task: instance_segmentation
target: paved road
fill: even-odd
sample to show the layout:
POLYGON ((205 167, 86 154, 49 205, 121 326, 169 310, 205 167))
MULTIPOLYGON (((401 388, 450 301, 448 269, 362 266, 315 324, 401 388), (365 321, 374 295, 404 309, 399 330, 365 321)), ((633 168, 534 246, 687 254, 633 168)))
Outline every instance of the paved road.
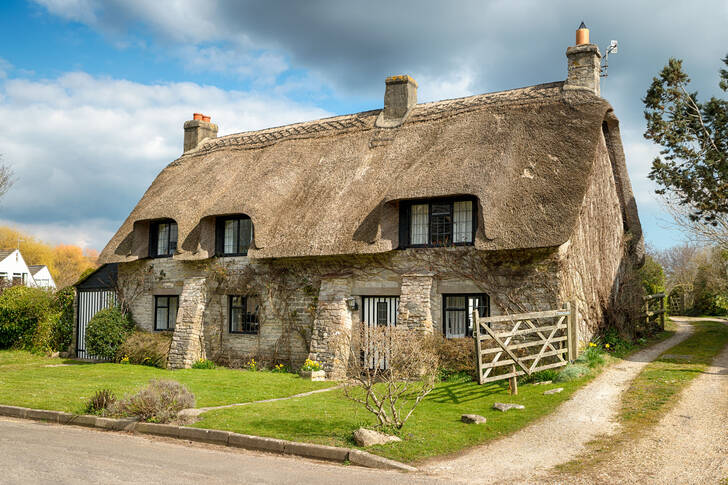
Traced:
POLYGON ((170 441, 118 433, 105 432, 69 426, 63 426, 0 418, 0 484, 29 484, 44 483, 65 484, 88 483, 115 484, 119 483, 202 484, 321 484, 376 484, 447 483, 420 475, 374 470, 351 466, 334 465, 309 460, 196 444, 184 445, 170 441))

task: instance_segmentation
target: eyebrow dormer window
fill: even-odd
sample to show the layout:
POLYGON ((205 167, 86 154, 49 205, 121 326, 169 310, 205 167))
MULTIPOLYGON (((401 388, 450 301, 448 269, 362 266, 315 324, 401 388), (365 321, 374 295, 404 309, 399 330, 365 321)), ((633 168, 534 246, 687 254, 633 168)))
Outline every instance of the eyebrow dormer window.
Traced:
POLYGON ((178 230, 176 222, 172 220, 154 221, 150 227, 150 257, 154 258, 161 257, 169 257, 173 255, 177 248, 178 230))
POLYGON ((427 201, 416 201, 403 203, 400 214, 400 247, 436 247, 458 245, 473 245, 475 230, 475 201, 471 198, 451 198, 449 199, 435 199, 427 201))
POLYGON ((217 218, 216 243, 216 252, 218 256, 245 256, 252 242, 253 234, 252 220, 247 216, 242 215, 240 216, 217 218))

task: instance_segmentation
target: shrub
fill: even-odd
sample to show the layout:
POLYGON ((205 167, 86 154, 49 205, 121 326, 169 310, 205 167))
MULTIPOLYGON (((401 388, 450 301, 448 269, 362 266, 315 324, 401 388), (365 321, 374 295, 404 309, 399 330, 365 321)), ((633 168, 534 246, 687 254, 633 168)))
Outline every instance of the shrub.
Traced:
POLYGON ((60 324, 61 315, 60 312, 49 312, 38 322, 30 344, 29 350, 49 354, 56 350, 57 350, 56 343, 54 339, 54 334, 57 328, 60 324))
POLYGON ((58 318, 52 328, 51 341, 51 346, 53 351, 65 351, 71 346, 74 327, 74 288, 69 286, 61 289, 56 292, 54 296, 54 305, 59 313, 58 318))
POLYGON ((583 364, 568 364, 564 369, 559 372, 555 379, 552 379, 556 382, 564 382, 574 380, 582 377, 586 375, 590 372, 589 367, 583 364))
POLYGON ((89 322, 86 334, 86 344, 89 354, 102 358, 111 360, 115 360, 121 346, 131 332, 133 325, 125 315, 116 307, 111 307, 98 312, 93 316, 89 322))
POLYGON ((473 340, 469 338, 461 338, 449 339, 443 338, 438 341, 437 351, 440 364, 439 375, 442 380, 450 380, 453 378, 461 379, 463 374, 468 374, 472 380, 476 376, 475 361, 475 354, 473 340))
POLYGON ((194 369, 215 369, 217 366, 213 361, 205 359, 201 359, 197 361, 192 365, 193 370, 194 369))
POLYGON ((31 350, 33 346, 33 339, 39 323, 48 316, 52 306, 52 299, 50 293, 39 288, 19 286, 6 289, 0 296, 0 348, 6 348, 13 347, 31 350))
POLYGON ((530 376, 526 375, 519 377, 519 383, 524 384, 536 382, 552 381, 556 380, 559 374, 559 370, 551 369, 544 370, 532 373, 530 376))
POLYGON ((120 346, 116 355, 117 360, 127 363, 151 366, 161 368, 166 368, 172 336, 167 333, 158 333, 135 330, 129 334, 120 346))
POLYGON ((102 389, 96 391, 94 395, 89 400, 86 405, 85 410, 85 414, 105 414, 112 406, 116 401, 116 395, 109 389, 102 389))
POLYGON ((175 419, 182 409, 195 407, 195 397, 187 388, 178 382, 169 380, 151 380, 148 385, 135 394, 126 397, 117 402, 113 407, 113 413, 122 416, 138 417, 140 420, 161 423, 167 423, 175 419))

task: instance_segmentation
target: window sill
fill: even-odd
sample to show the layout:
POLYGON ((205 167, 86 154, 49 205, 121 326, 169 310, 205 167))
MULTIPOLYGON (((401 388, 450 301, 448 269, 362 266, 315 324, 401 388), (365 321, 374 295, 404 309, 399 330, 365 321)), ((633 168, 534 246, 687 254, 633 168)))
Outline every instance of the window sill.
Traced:
POLYGON ((232 335, 259 335, 259 333, 258 331, 254 332, 243 332, 229 331, 229 334, 232 335))

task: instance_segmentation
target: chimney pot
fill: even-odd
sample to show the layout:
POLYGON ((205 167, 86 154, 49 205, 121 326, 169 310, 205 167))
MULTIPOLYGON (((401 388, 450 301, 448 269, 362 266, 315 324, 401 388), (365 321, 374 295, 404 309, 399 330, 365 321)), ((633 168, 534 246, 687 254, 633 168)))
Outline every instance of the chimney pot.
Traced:
POLYGON ((386 78, 385 85, 384 108, 377 120, 376 125, 382 127, 395 127, 401 125, 410 111, 417 103, 417 84, 415 80, 408 75, 398 75, 386 78))
POLYGON ((200 143, 206 139, 211 138, 217 138, 218 126, 210 122, 211 118, 200 113, 193 113, 193 119, 185 122, 184 125, 184 140, 183 149, 184 153, 197 148, 200 143))
POLYGON ((597 45, 589 43, 589 31, 583 21, 580 26, 576 31, 576 45, 567 48, 566 54, 568 61, 568 76, 563 89, 578 89, 589 90, 600 96, 601 55, 597 45))

